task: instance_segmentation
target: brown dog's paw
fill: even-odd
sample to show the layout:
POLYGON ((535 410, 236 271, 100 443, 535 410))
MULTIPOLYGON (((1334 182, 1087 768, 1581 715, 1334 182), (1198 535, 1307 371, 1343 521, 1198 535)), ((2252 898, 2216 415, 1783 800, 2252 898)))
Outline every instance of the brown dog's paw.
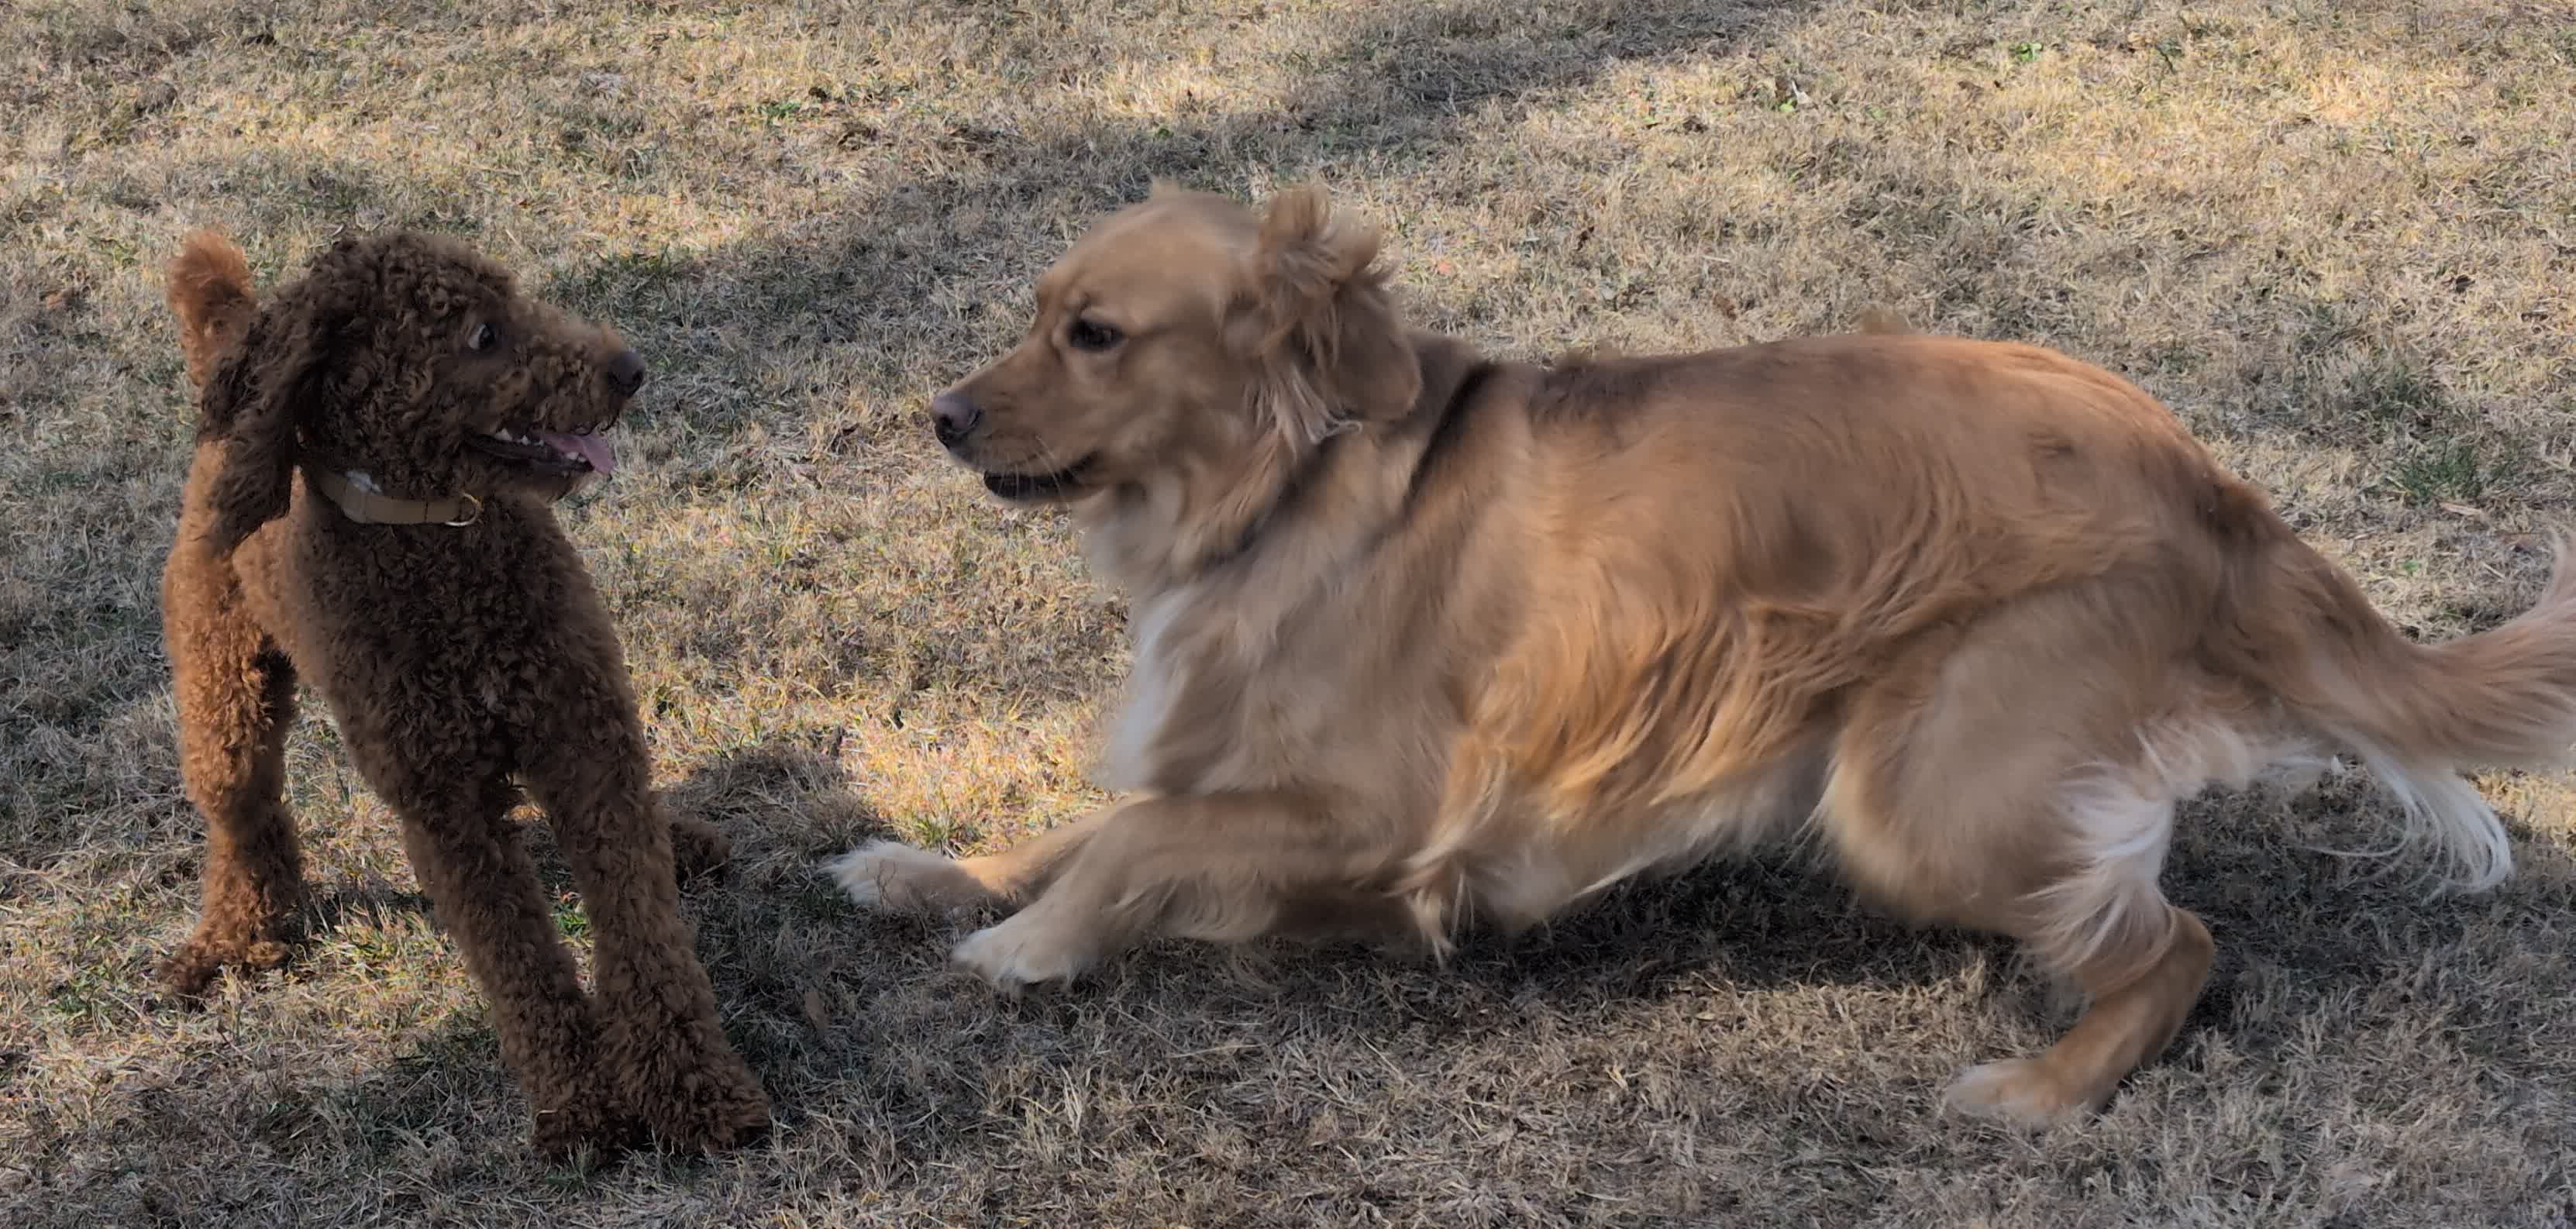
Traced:
POLYGON ((584 1098, 559 1107, 535 1109, 531 1133, 531 1147, 542 1157, 553 1163, 572 1159, 587 1148, 603 1161, 641 1146, 648 1140, 642 1124, 595 1098, 584 1098))
POLYGON ((206 990, 220 973, 225 962, 218 953, 212 952, 192 941, 164 960, 157 970, 157 978, 170 992, 183 1001, 193 1002, 202 999, 206 990))
POLYGON ((182 1002, 197 1003, 226 966, 251 971, 274 969, 285 964, 291 955, 291 945, 277 940, 229 941, 210 939, 201 934, 193 938, 160 964, 156 976, 182 1002))
POLYGON ((738 1147, 758 1139, 770 1126, 770 1104, 756 1076, 731 1048, 711 1013, 701 1018, 664 1016, 651 1008, 661 1006, 657 999, 640 1016, 609 1020, 600 1069, 612 1079, 624 1109, 645 1123, 660 1140, 676 1150, 714 1152, 738 1147))
POLYGON ((674 1081, 675 1087, 663 1088, 642 1111, 656 1136, 677 1150, 714 1153, 746 1146, 764 1137, 772 1122, 769 1100, 754 1078, 736 1063, 728 1062, 674 1081))
POLYGON ((683 882, 720 871, 730 859, 731 841, 726 834, 711 823, 702 819, 684 816, 672 818, 670 829, 676 877, 683 882))

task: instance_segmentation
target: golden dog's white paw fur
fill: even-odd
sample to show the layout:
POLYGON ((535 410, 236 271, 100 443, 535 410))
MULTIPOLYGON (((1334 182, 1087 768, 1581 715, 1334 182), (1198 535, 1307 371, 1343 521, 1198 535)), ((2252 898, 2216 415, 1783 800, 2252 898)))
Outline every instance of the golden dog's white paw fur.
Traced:
POLYGON ((914 913, 950 911, 973 906, 989 896, 981 884, 948 857, 887 840, 873 840, 827 865, 826 870, 860 907, 883 912, 914 913))
POLYGON ((1022 987, 1058 981, 1070 982, 1092 963, 1093 950, 1065 927, 1051 925, 1042 911, 1032 909, 969 935, 952 950, 952 961, 972 971, 998 990, 1015 991, 1022 987))
POLYGON ((2037 1059, 2009 1059, 1969 1067, 1956 1076, 1944 1094, 1944 1107, 1955 1114, 2031 1131, 2040 1131, 2085 1117, 2099 1107, 2094 1101, 2065 1089, 2053 1072, 2037 1059))

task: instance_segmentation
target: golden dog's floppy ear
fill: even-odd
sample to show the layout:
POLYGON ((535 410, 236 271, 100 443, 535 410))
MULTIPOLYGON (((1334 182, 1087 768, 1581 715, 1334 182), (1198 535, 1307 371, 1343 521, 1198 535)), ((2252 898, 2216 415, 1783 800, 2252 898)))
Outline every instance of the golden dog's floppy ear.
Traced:
POLYGON ((354 240, 342 240, 320 259, 305 279, 273 296, 252 318, 238 345, 229 350, 201 394, 200 436, 225 441, 224 466, 211 486, 213 548, 228 554, 261 526, 288 510, 300 419, 327 395, 326 380, 341 332, 351 317, 354 240))
POLYGON ((1419 365, 1385 285, 1387 273, 1375 265, 1381 239, 1374 226, 1347 224, 1333 216, 1323 187, 1309 184, 1280 191, 1270 202, 1251 263, 1243 344, 1259 372, 1254 396, 1284 436, 1307 445, 1361 422, 1391 420, 1410 410, 1422 387, 1419 365))

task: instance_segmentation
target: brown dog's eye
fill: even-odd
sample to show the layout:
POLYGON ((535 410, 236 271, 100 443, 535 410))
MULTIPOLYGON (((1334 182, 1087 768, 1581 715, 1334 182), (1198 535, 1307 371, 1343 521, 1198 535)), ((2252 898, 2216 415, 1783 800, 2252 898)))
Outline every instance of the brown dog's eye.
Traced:
POLYGON ((1076 349, 1097 352, 1113 348, 1123 339, 1123 335, 1114 327, 1083 318, 1077 318, 1067 331, 1067 342, 1076 349))
POLYGON ((498 341, 498 332, 492 324, 486 322, 477 324, 469 335, 467 342, 469 351, 479 352, 487 350, 498 341))

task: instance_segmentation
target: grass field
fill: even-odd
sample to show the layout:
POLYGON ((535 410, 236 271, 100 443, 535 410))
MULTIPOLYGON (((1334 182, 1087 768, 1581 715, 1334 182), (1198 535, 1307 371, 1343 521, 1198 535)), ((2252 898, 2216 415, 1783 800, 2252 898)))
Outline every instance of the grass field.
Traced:
MULTIPOLYGON (((1940 1117, 1937 1093, 1955 1067, 2044 1045, 2071 1009, 1997 942, 1893 927, 1788 856, 1629 891, 1518 944, 1476 943, 1445 973, 1369 952, 1148 947, 1076 989, 1008 1003, 944 969, 948 928, 858 916, 814 867, 873 833, 972 851, 1087 808, 1090 732, 1125 665, 1122 606, 1084 576, 1060 518, 999 510, 935 455, 921 404, 1021 329, 1031 279, 1084 223, 1162 176, 1246 194, 1312 174, 1385 226, 1413 311, 1502 352, 1701 346, 1842 328, 1879 303, 1929 329, 2060 345, 2156 391, 2419 635, 2492 625, 2537 591, 2537 535, 2576 511, 2576 16, 2562 0, 2205 0, 2195 3, 1159 0, 802 5, 406 0, 11 0, 0 31, 0 1224, 68 1225, 1800 1225, 2409 1227, 2576 1224, 2576 793, 2564 777, 2483 778, 2514 827, 2521 874, 2492 895, 2437 901, 2323 851, 2385 833, 2383 804, 2339 781, 2297 800, 2212 796, 2190 812, 2168 882, 2219 936, 2219 970, 2183 1037, 2095 1122, 2033 1140, 1940 1117), (733 1035, 779 1103, 779 1130, 747 1154, 553 1170, 534 1162, 485 1011, 325 718, 308 714, 289 764, 320 903, 312 943, 284 973, 226 984, 203 1012, 168 1005, 147 977, 192 921, 199 826, 181 794, 155 602, 193 412, 155 272, 190 226, 223 225, 274 279, 338 231, 421 225, 468 235, 545 294, 620 326, 656 367, 613 484, 565 509, 621 624, 667 786, 736 837, 735 868, 688 899, 733 1035)), ((570 936, 583 922, 539 829, 570 936)))

